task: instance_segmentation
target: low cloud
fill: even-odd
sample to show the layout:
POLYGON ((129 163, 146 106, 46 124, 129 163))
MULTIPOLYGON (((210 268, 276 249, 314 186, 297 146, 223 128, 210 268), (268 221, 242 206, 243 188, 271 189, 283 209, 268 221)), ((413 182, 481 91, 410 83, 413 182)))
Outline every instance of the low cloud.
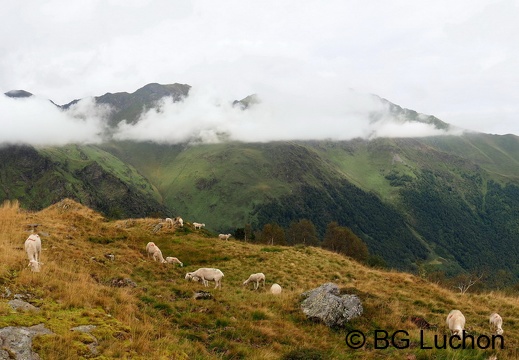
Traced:
POLYGON ((231 102, 218 96, 216 92, 205 89, 192 89, 189 97, 180 103, 165 97, 160 105, 160 111, 150 110, 142 115, 138 123, 133 125, 123 122, 119 124, 114 136, 118 140, 152 141, 163 143, 196 142, 212 143, 227 140, 250 142, 262 142, 292 140, 349 140, 357 137, 370 139, 378 137, 421 137, 449 134, 445 131, 437 129, 431 124, 413 122, 405 122, 392 116, 386 106, 376 97, 348 91, 333 94, 314 88, 312 92, 289 94, 271 90, 259 96, 260 102, 243 111, 240 107, 233 106, 231 102))
MULTIPOLYGON (((170 98, 163 98, 157 108, 144 112, 137 123, 131 124, 123 120, 110 132, 115 140, 151 141, 164 144, 185 143, 214 143, 224 141, 262 142, 292 140, 349 140, 354 138, 399 137, 418 137, 453 134, 424 123, 403 121, 391 115, 386 105, 377 97, 348 90, 342 91, 328 91, 324 85, 315 85, 291 92, 280 89, 264 88, 259 96, 260 102, 243 111, 240 106, 233 106, 230 99, 222 97, 216 89, 192 88, 189 97, 180 102, 175 102, 170 98)), ((11 98, 0 95, 0 106, 3 110, 3 130, 0 134, 0 144, 26 143, 34 145, 63 145, 71 143, 101 143, 107 133, 107 120, 111 108, 95 104, 94 98, 83 99, 64 111, 47 100, 33 96, 28 98, 11 98)))
POLYGON ((104 119, 107 113, 106 109, 95 105, 93 98, 84 99, 73 106, 67 111, 63 111, 48 100, 34 96, 23 98, 12 98, 5 96, 0 96, 0 107, 2 111, 2 130, 0 134, 0 144, 16 144, 23 143, 37 146, 54 145, 64 145, 72 143, 99 143, 102 139, 102 134, 104 119))

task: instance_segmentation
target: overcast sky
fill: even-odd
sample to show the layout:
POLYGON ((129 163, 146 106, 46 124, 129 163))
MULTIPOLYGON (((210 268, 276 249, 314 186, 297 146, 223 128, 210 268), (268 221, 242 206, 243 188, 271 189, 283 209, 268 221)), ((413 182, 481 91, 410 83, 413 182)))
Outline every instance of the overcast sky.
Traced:
MULTIPOLYGON (((132 92, 150 82, 191 84, 201 99, 214 103, 226 99, 240 99, 254 92, 273 102, 259 115, 279 117, 279 103, 304 107, 306 122, 323 113, 330 118, 324 124, 333 127, 344 111, 350 119, 357 109, 347 110, 351 106, 369 106, 351 94, 351 89, 360 94, 376 94, 400 106, 436 116, 446 122, 467 129, 495 134, 519 133, 519 0, 440 0, 425 2, 406 0, 325 0, 218 1, 208 0, 50 0, 5 1, 0 12, 0 92, 20 88, 61 105, 75 99, 122 91, 132 92), (314 107, 307 103, 317 99, 314 107)), ((15 127, 29 116, 46 113, 46 104, 38 102, 27 115, 21 107, 3 99, 0 103, 0 122, 15 127)), ((226 108, 210 119, 203 119, 202 105, 189 120, 199 118, 209 124, 229 115, 226 108)), ((80 124, 81 133, 86 137, 96 132, 97 118, 87 124, 80 124)), ((60 119, 46 121, 47 126, 60 128, 60 119)), ((287 109, 289 117, 300 117, 300 113, 287 109)), ((283 131, 290 131, 289 121, 283 131)))

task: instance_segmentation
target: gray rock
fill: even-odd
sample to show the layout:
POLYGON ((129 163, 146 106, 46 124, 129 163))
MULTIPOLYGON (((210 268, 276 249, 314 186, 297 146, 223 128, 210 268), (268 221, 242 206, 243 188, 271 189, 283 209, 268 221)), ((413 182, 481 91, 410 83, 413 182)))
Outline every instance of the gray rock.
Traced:
POLYGON ((212 299, 213 297, 214 296, 210 293, 205 291, 199 291, 194 294, 193 298, 197 300, 203 300, 212 299))
POLYGON ((36 307, 29 303, 19 299, 16 299, 8 301, 8 305, 12 308, 16 310, 30 311, 34 311, 38 312, 41 310, 37 307, 36 307))
POLYGON ((82 326, 78 326, 71 329, 71 331, 75 331, 83 333, 89 333, 97 328, 97 326, 93 325, 80 325, 82 326))
POLYGON ((300 296, 304 298, 301 305, 303 311, 307 318, 320 321, 330 327, 342 327, 347 322, 356 317, 360 316, 363 312, 363 308, 360 299, 355 295, 341 295, 338 286, 332 283, 326 283, 315 289, 305 292, 300 296))
POLYGON ((95 336, 90 333, 98 327, 94 325, 83 325, 72 328, 71 331, 74 331, 88 334, 92 338, 92 342, 87 345, 87 346, 90 351, 92 356, 96 356, 99 353, 97 349, 98 344, 98 340, 95 336))
POLYGON ((12 359, 23 360, 38 360, 40 359, 39 355, 32 351, 32 339, 36 336, 47 334, 53 334, 49 329, 45 328, 44 323, 30 327, 6 327, 0 329, 0 360, 8 360, 12 359))
POLYGON ((128 278, 114 278, 108 281, 110 287, 129 287, 133 288, 137 287, 137 284, 135 282, 128 278))

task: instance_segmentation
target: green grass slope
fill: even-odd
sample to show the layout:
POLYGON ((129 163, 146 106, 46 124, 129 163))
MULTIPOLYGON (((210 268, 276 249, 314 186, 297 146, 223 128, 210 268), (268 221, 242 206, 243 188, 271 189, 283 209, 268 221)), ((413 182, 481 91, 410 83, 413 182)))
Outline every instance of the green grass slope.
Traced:
POLYGON ((42 359, 299 359, 486 359, 494 353, 498 359, 516 359, 519 355, 519 303, 516 297, 498 293, 470 294, 461 295, 409 274, 370 269, 340 255, 312 247, 263 246, 232 241, 219 241, 215 235, 203 230, 163 228, 158 232, 151 231, 159 220, 150 218, 108 221, 98 214, 70 200, 65 200, 38 212, 21 211, 17 204, 9 203, 0 208, 0 284, 13 294, 22 293, 42 311, 25 313, 12 310, 7 303, 9 298, 0 298, 0 327, 44 324, 54 334, 35 337, 33 347, 42 359), (341 329, 333 329, 306 319, 300 308, 300 294, 326 282, 336 282, 342 293, 355 294, 362 300, 364 314, 341 329), (449 332, 445 325, 445 318, 451 309, 461 309, 467 320, 466 329, 473 337, 489 336, 488 317, 491 312, 498 311, 504 319, 505 349, 433 349, 435 338, 442 340, 449 332), (32 273, 27 269, 22 244, 27 235, 22 227, 28 222, 38 222, 49 236, 43 237, 42 273, 32 273), (184 279, 185 273, 201 267, 217 267, 225 273, 222 290, 215 290, 184 279), (275 297, 263 288, 257 291, 242 286, 242 282, 253 272, 266 273, 267 288, 275 282, 281 284, 284 293, 275 297), (176 256, 184 262, 184 267, 154 262, 146 257, 145 246, 148 241, 156 242, 165 256, 176 256), (374 337, 377 329, 389 332, 406 331, 409 345, 399 341, 385 349, 377 349, 374 337), (345 344, 346 333, 355 329, 365 333, 368 341, 356 351, 345 344), (80 325, 95 325, 92 335, 97 339, 95 356, 88 347, 93 337, 69 330, 80 325), (422 332, 409 318, 420 317, 436 327, 422 332), (134 281, 137 287, 114 287, 112 279, 126 279, 134 281), (212 300, 193 300, 193 293, 204 289, 213 295, 212 300), (116 254, 113 263, 103 256, 108 253, 116 254))

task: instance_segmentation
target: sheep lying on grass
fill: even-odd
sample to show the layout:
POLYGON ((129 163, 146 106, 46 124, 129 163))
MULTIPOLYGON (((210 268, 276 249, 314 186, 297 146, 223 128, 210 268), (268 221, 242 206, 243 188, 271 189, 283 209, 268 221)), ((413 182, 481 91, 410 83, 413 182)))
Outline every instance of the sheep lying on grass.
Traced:
POLYGON ((174 257, 166 257, 165 259, 167 263, 176 263, 180 265, 182 268, 183 266, 183 264, 178 258, 174 257))
POLYGON ((40 261, 41 251, 41 240, 38 234, 31 234, 26 240, 24 245, 29 261, 29 266, 33 272, 40 272, 40 265, 43 265, 40 261))
POLYGON ((193 272, 188 272, 185 277, 186 280, 198 281, 202 281, 202 282, 206 288, 208 285, 208 281, 215 281, 215 288, 221 288, 221 281, 224 275, 222 271, 218 269, 212 268, 200 268, 193 272))
POLYGON ((270 289, 270 292, 275 295, 281 294, 282 290, 281 286, 278 284, 276 283, 272 285, 270 289))
POLYGON ((259 288, 260 282, 263 282, 263 288, 265 285, 265 275, 262 273, 254 273, 256 274, 251 274, 248 279, 243 282, 243 286, 246 286, 248 283, 253 282, 254 284, 254 288, 255 290, 259 288))

